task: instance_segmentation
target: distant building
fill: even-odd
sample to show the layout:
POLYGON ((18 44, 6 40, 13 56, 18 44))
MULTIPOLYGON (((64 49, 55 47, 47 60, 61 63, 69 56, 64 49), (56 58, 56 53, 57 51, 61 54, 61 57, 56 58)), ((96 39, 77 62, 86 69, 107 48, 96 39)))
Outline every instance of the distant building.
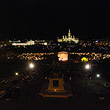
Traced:
POLYGON ((10 43, 20 43, 21 41, 22 40, 17 40, 15 41, 9 40, 10 43))
POLYGON ((45 40, 35 40, 35 44, 46 45, 48 45, 48 42, 45 40))
POLYGON ((13 41, 9 40, 9 44, 10 42, 12 46, 19 46, 17 47, 23 46, 23 47, 31 45, 35 45, 39 44, 40 45, 45 45, 46 46, 54 43, 53 42, 52 40, 32 40, 21 42, 23 41, 19 40, 13 41))
POLYGON ((57 39, 58 42, 70 42, 68 43, 73 42, 77 44, 79 41, 79 39, 77 37, 76 39, 74 35, 72 36, 69 28, 68 36, 64 35, 66 36, 63 35, 62 39, 57 39))
POLYGON ((8 45, 11 45, 11 43, 6 40, 0 40, 0 48, 8 45))
POLYGON ((62 52, 58 52, 58 57, 59 61, 68 61, 68 53, 64 51, 60 51, 62 52))
POLYGON ((109 45, 110 47, 110 38, 102 38, 104 39, 96 40, 95 43, 96 45, 100 45, 101 47, 101 45, 105 46, 109 45))
POLYGON ((12 41, 12 45, 15 46, 26 46, 31 45, 35 45, 35 41, 32 41, 32 40, 22 43, 24 42, 20 42, 20 40, 18 41, 14 41, 16 42, 12 41))

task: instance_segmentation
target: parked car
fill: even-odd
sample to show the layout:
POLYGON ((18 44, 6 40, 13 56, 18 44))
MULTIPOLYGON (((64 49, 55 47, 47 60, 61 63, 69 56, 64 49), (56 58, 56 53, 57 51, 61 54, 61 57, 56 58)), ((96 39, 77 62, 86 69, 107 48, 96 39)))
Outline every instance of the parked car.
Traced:
POLYGON ((110 88, 110 83, 107 83, 107 82, 103 84, 104 87, 109 88, 110 88))
POLYGON ((95 95, 97 95, 98 100, 105 100, 105 99, 104 95, 100 92, 99 92, 95 95))

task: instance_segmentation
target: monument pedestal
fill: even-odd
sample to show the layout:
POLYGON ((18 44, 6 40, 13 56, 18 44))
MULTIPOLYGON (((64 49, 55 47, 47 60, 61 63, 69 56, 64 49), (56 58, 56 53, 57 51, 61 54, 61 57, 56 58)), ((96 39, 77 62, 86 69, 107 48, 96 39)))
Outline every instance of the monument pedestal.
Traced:
POLYGON ((64 85, 63 87, 64 83, 63 85, 64 81, 63 83, 63 78, 49 78, 49 80, 48 91, 56 92, 59 91, 63 91, 64 89, 64 85))
POLYGON ((39 94, 40 95, 43 97, 54 97, 63 98, 67 98, 73 95, 72 94, 71 88, 69 84, 70 83, 64 83, 63 78, 49 78, 49 83, 45 84, 44 85, 41 90, 39 94))

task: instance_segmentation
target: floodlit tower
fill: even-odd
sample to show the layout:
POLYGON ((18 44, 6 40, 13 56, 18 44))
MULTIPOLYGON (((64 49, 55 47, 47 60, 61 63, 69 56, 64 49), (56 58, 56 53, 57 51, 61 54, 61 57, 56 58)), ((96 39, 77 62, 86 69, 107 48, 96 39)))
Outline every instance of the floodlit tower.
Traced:
POLYGON ((69 38, 71 38, 71 33, 69 28, 68 37, 69 38))
POLYGON ((65 39, 63 40, 67 42, 67 36, 65 34, 65 39))
POLYGON ((63 41, 65 38, 63 34, 63 36, 63 41))

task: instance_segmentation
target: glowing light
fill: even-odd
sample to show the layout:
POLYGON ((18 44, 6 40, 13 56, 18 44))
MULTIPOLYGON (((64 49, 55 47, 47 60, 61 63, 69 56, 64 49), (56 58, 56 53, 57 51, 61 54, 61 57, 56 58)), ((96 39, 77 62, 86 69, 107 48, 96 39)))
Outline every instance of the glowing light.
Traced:
POLYGON ((85 66, 85 70, 86 68, 87 70, 91 68, 90 64, 86 64, 85 66))
POLYGON ((30 63, 29 66, 31 69, 34 68, 34 64, 32 63, 30 63))
POLYGON ((44 45, 47 45, 47 42, 45 42, 44 45))
POLYGON ((17 72, 14 74, 17 76, 20 74, 17 72))
POLYGON ((68 53, 63 51, 58 53, 59 61, 67 61, 68 59, 68 53))
POLYGON ((96 74, 96 77, 99 78, 100 76, 100 74, 96 74))

